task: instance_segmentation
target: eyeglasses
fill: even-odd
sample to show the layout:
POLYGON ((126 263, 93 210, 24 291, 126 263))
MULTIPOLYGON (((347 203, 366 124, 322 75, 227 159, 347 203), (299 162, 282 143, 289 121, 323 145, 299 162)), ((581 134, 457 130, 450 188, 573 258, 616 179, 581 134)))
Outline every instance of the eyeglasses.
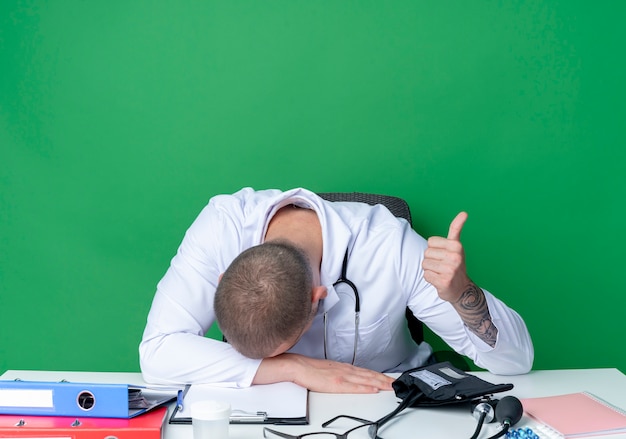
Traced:
MULTIPOLYGON (((265 427, 263 431, 264 438, 268 438, 267 433, 286 439, 301 439, 309 437, 313 437, 316 439, 349 439, 348 436, 351 433, 362 429, 366 429, 367 435, 370 439, 383 439, 378 436, 378 432, 382 426, 406 408, 411 406, 422 394, 420 390, 416 388, 411 390, 407 396, 400 402, 396 408, 386 415, 374 422, 360 418, 347 415, 339 415, 323 423, 321 427, 325 428, 339 419, 345 418, 359 422, 362 424, 355 427, 341 434, 332 432, 312 432, 299 435, 293 435, 275 430, 265 427)), ((350 438, 355 437, 353 434, 350 438)))
MULTIPOLYGON (((287 439, 301 439, 310 437, 314 437, 316 439, 348 439, 350 434, 358 430, 367 429, 367 434, 370 439, 382 439, 377 436, 379 425, 375 422, 370 421, 352 416, 340 415, 322 424, 324 428, 341 418, 345 418, 357 421, 362 424, 352 428, 343 433, 327 432, 312 432, 299 435, 293 435, 275 430, 265 427, 263 431, 264 438, 267 438, 269 433, 276 436, 287 439)), ((353 434, 350 439, 354 436, 353 434)))

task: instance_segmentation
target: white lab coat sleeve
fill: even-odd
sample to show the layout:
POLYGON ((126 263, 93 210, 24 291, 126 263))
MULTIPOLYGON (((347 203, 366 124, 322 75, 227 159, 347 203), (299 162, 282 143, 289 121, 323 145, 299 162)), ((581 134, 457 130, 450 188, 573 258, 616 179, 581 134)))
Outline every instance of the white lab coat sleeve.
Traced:
POLYGON ((488 305, 493 324, 498 330, 498 334, 495 347, 491 347, 485 343, 465 326, 464 327, 476 351, 474 361, 478 366, 486 369, 495 374, 506 375, 521 374, 529 372, 532 367, 534 356, 534 350, 531 338, 525 323, 519 314, 507 306, 489 292, 483 289, 488 305))
POLYGON ((237 217, 226 209, 208 204, 188 230, 167 272, 158 285, 148 317, 146 326, 139 349, 141 370, 145 381, 159 384, 211 383, 234 387, 246 387, 250 385, 261 361, 242 356, 227 343, 204 336, 215 320, 213 305, 214 295, 219 276, 240 251, 237 217))
POLYGON ((507 306, 489 292, 484 290, 492 320, 498 331, 495 347, 491 347, 469 330, 451 304, 439 298, 436 288, 425 280, 422 262, 427 245, 426 240, 407 227, 404 234, 401 249, 399 268, 402 283, 410 291, 408 305, 414 315, 439 336, 455 351, 468 357, 478 366, 486 369, 495 374, 508 375, 527 373, 531 369, 534 357, 534 349, 528 329, 519 314, 507 306))

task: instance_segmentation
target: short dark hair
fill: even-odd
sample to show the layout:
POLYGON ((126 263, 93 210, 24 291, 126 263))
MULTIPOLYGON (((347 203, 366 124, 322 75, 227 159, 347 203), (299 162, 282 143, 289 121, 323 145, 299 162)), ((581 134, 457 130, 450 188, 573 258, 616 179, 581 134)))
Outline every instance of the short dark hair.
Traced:
POLYGON ((227 341, 242 354, 250 358, 265 358, 272 354, 282 344, 299 335, 310 318, 312 307, 311 294, 313 286, 312 270, 306 254, 298 247, 290 243, 282 241, 272 241, 249 248, 236 257, 225 272, 217 287, 214 302, 214 308, 219 327, 227 341))

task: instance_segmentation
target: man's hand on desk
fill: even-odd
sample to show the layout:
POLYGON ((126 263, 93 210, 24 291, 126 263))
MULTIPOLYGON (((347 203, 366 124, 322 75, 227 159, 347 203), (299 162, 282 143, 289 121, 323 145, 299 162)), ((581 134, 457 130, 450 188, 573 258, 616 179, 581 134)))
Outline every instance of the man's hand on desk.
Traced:
POLYGON ((296 354, 285 353, 274 357, 264 359, 261 363, 253 381, 254 384, 266 384, 284 381, 291 381, 312 391, 327 393, 376 393, 382 390, 392 390, 391 384, 394 379, 381 373, 347 364, 329 360, 315 359, 296 354))

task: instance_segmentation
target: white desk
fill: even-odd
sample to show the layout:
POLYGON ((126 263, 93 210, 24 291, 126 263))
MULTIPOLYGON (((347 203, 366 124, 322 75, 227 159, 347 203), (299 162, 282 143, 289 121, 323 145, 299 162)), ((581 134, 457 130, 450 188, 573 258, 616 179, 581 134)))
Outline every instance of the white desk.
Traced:
MULTIPOLYGON (((573 370, 533 371, 529 374, 518 376, 498 376, 483 372, 475 372, 477 376, 493 383, 512 383, 516 386, 513 390, 499 395, 511 394, 519 398, 545 396, 582 391, 589 391, 617 406, 626 409, 626 376, 616 369, 573 370)), ((418 408, 406 410, 380 429, 380 435, 386 439, 453 438, 470 438, 477 423, 466 406, 429 409, 418 408)), ((346 414, 372 420, 376 420, 391 411, 397 405, 397 399, 392 391, 371 395, 346 395, 326 394, 311 392, 309 398, 310 426, 277 426, 276 429, 294 434, 316 431, 320 431, 323 422, 339 414, 346 414)), ((44 371, 20 371, 10 370, 3 374, 0 379, 48 380, 53 381, 64 379, 79 382, 91 382, 145 384, 139 373, 60 372, 44 371)), ((262 425, 230 425, 230 439, 262 438, 262 425)), ((164 439, 193 439, 191 426, 166 424, 164 430, 164 439)), ((486 438, 496 432, 494 424, 485 425, 479 438, 486 438)), ((535 422, 525 416, 514 428, 529 426, 536 429, 535 422)), ((335 431, 342 432, 355 425, 346 420, 346 424, 338 423, 335 431)), ((603 437, 626 439, 626 434, 603 436, 603 437)), ((361 437, 356 434, 353 439, 361 437)))

